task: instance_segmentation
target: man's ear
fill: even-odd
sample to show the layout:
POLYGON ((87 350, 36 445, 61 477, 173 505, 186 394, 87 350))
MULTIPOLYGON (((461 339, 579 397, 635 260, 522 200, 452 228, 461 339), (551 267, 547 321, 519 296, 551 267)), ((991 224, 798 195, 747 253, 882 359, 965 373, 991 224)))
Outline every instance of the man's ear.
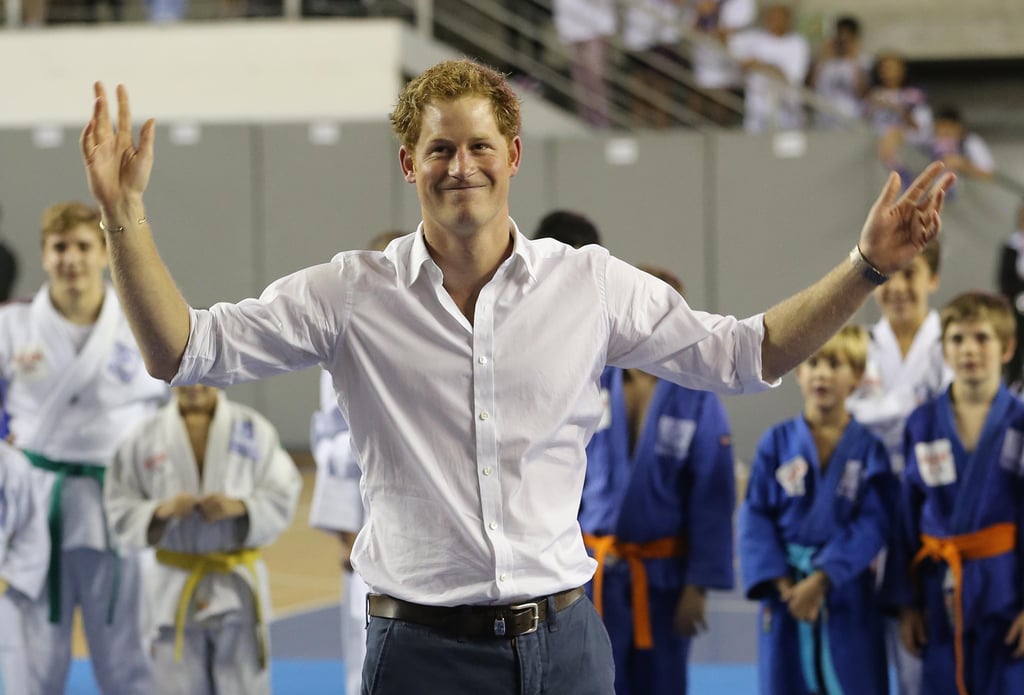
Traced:
POLYGON ((415 163, 413 153, 402 144, 399 151, 400 164, 403 172, 403 176, 406 182, 415 184, 416 180, 415 163))

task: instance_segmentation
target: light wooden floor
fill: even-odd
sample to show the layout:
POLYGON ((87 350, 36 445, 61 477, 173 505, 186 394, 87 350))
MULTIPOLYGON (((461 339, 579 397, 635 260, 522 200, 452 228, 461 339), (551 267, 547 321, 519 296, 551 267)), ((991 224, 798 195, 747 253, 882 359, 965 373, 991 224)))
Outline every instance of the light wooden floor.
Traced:
MULTIPOLYGON (((292 453, 302 472, 303 488, 293 523, 280 537, 276 543, 265 549, 264 555, 269 571, 274 618, 337 602, 340 595, 337 544, 333 535, 311 528, 307 522, 310 509, 315 469, 308 453, 292 453)), ((87 656, 87 649, 77 613, 74 640, 74 653, 77 658, 87 656)))

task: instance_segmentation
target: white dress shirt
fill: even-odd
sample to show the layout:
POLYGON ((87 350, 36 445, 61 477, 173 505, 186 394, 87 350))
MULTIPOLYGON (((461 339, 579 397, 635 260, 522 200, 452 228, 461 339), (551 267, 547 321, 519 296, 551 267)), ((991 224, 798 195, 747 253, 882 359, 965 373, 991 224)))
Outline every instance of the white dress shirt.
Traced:
POLYGON ((442 286, 442 272, 427 251, 421 230, 393 241, 384 252, 351 251, 272 283, 259 298, 192 311, 190 339, 174 383, 228 384, 318 365, 330 371, 363 473, 362 491, 367 520, 355 543, 352 562, 372 590, 419 603, 440 605, 508 603, 581 585, 590 579, 596 563, 586 554, 577 518, 585 467, 585 447, 603 412, 598 378, 606 364, 639 369, 689 387, 731 393, 759 391, 769 386, 761 378, 762 315, 743 320, 693 311, 669 286, 592 245, 576 250, 552 240, 527 241, 514 227, 514 250, 479 294, 472 325, 442 286))

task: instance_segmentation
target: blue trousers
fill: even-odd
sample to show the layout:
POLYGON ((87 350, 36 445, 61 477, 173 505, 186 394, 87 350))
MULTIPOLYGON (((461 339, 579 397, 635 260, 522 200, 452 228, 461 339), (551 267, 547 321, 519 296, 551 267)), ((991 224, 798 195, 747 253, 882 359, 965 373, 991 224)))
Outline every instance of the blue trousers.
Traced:
POLYGON ((583 597, 571 606, 553 615, 535 632, 512 639, 492 638, 479 639, 461 638, 424 626, 392 619, 371 617, 367 632, 367 650, 362 679, 363 695, 410 695, 442 693, 452 695, 613 695, 614 668, 610 644, 604 625, 589 599, 583 597))

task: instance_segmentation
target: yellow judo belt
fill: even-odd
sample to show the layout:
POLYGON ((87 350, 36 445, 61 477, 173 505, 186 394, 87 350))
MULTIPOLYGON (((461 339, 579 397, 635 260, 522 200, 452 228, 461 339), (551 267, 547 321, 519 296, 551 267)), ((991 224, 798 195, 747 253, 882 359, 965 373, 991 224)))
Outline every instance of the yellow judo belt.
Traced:
POLYGON ((256 564, 260 557, 259 549, 247 549, 231 552, 222 552, 203 554, 192 554, 160 549, 156 550, 156 560, 162 564, 188 571, 189 575, 183 588, 177 606, 175 620, 175 660, 180 661, 183 651, 184 633, 188 609, 195 591, 202 578, 211 573, 229 574, 239 566, 245 566, 251 573, 253 582, 252 588, 256 614, 259 658, 260 669, 265 669, 267 664, 266 644, 262 636, 263 624, 262 608, 256 564))
MULTIPOLYGON (((67 477, 86 477, 96 480, 102 491, 106 471, 105 467, 87 463, 56 461, 29 450, 22 450, 33 466, 56 474, 48 511, 48 521, 51 543, 47 580, 49 607, 49 622, 58 625, 61 621, 62 588, 61 583, 61 566, 63 546, 63 514, 62 497, 64 484, 67 477)), ((107 550, 114 554, 114 576, 107 616, 107 625, 112 624, 120 584, 121 574, 120 557, 111 542, 109 529, 104 518, 107 550)))

